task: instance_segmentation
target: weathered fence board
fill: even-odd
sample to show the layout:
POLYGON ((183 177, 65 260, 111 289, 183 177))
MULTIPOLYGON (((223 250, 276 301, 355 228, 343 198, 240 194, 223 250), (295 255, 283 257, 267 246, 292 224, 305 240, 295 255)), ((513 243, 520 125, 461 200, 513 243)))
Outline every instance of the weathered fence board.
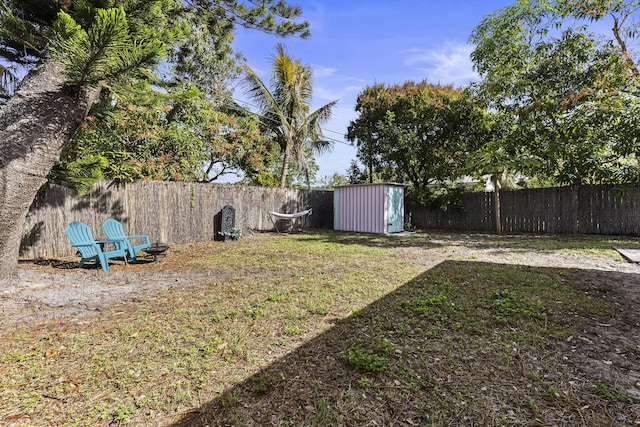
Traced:
MULTIPOLYGON (((73 255, 74 251, 63 232, 67 224, 75 220, 84 222, 91 226, 96 238, 103 238, 101 225, 108 217, 120 220, 130 234, 149 234, 154 242, 173 244, 215 239, 219 224, 219 213, 226 204, 236 209, 236 227, 260 231, 274 230, 266 210, 291 213, 313 207, 313 213, 308 224, 310 228, 333 228, 333 192, 244 186, 150 181, 123 183, 112 181, 102 181, 93 186, 88 194, 80 196, 65 188, 56 186, 36 199, 31 207, 25 223, 20 255, 24 259, 73 255)), ((603 185, 508 191, 501 191, 501 216, 502 228, 505 233, 522 233, 640 235, 640 186, 621 188, 603 185)), ((445 212, 436 209, 407 205, 405 209, 414 227, 426 229, 446 229, 490 232, 495 230, 492 193, 476 192, 462 195, 463 211, 450 210, 445 212)))
POLYGON ((418 228, 431 229, 455 229, 464 230, 487 231, 494 230, 493 209, 493 201, 490 193, 473 192, 462 194, 462 204, 464 207, 463 211, 452 209, 445 211, 436 208, 418 206, 407 204, 405 210, 410 217, 412 225, 418 228))
POLYGON ((219 226, 215 219, 225 205, 232 205, 236 211, 236 229, 264 231, 274 229, 266 213, 267 210, 289 213, 300 211, 312 206, 314 213, 310 218, 308 225, 314 228, 332 228, 333 195, 331 191, 325 191, 255 187, 226 184, 222 185, 210 184, 146 181, 126 183, 111 181, 102 181, 95 184, 86 195, 81 196, 66 188, 54 186, 47 192, 38 196, 31 207, 25 223, 20 255, 24 259, 73 255, 74 251, 64 233, 65 228, 71 221, 81 221, 91 226, 96 239, 104 238, 101 226, 106 219, 113 218, 122 222, 128 234, 149 234, 153 242, 174 244, 208 240, 214 240, 219 226))
MULTIPOLYGON (((617 187, 610 185, 589 186, 501 191, 501 221, 503 232, 508 233, 593 234, 626 235, 640 235, 640 186, 617 187)), ((492 193, 477 192, 464 194, 461 199, 465 210, 461 212, 451 211, 443 212, 437 209, 425 207, 408 206, 407 210, 411 215, 413 225, 419 228, 430 229, 449 229, 471 231, 494 231, 495 227, 492 197, 492 193)))

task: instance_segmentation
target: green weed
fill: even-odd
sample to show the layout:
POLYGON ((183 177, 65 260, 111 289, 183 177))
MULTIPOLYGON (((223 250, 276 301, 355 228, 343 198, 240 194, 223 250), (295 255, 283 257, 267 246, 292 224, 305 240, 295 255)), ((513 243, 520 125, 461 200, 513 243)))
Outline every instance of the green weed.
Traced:
POLYGON ((389 359, 393 352, 393 348, 389 342, 382 340, 377 340, 370 344, 359 342, 352 345, 348 350, 344 358, 349 365, 364 372, 381 372, 386 370, 389 365, 389 359))
MULTIPOLYGON (((0 398, 16 425, 25 422, 20 414, 38 414, 42 425, 157 425, 179 414, 198 413, 208 421, 191 425, 362 425, 369 424, 460 425, 524 425, 534 419, 542 425, 566 424, 583 419, 582 425, 633 425, 638 405, 630 397, 600 382, 567 386, 573 379, 566 365, 576 366, 590 351, 567 352, 569 335, 580 336, 597 319, 617 316, 625 302, 607 282, 608 275, 591 271, 588 284, 574 270, 451 260, 458 249, 472 244, 479 250, 500 247, 502 251, 593 252, 607 256, 613 238, 465 235, 435 233, 398 237, 326 232, 284 236, 246 237, 232 246, 209 242, 171 247, 175 253, 153 267, 154 280, 172 280, 185 272, 203 272, 211 280, 197 285, 172 286, 165 292, 149 293, 142 302, 119 304, 117 315, 108 310, 59 326, 58 321, 18 327, 0 341, 0 398), (577 411, 574 402, 585 402, 577 411), (91 408, 80 402, 96 402, 91 408)), ((150 265, 129 266, 143 276, 150 265)))
POLYGON ((605 383, 601 381, 598 380, 594 381, 592 386, 595 392, 599 395, 605 398, 610 400, 614 400, 626 403, 632 403, 634 400, 630 397, 624 393, 622 393, 610 387, 605 383))
POLYGON ((439 294, 434 296, 425 298, 421 298, 413 300, 409 303, 410 305, 416 312, 429 319, 443 322, 449 319, 449 318, 455 309, 455 304, 449 301, 447 295, 439 294))

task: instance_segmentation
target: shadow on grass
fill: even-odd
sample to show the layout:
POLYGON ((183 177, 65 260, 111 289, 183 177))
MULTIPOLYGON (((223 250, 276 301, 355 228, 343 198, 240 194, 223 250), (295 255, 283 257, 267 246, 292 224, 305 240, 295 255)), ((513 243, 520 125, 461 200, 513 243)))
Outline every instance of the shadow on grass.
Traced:
POLYGON ((302 241, 328 243, 342 245, 355 245, 386 248, 405 247, 411 247, 434 248, 445 246, 447 244, 434 241, 432 238, 432 234, 423 232, 406 235, 397 235, 391 234, 387 235, 366 233, 355 233, 338 231, 318 230, 311 230, 310 232, 300 233, 296 236, 302 241))
MULTIPOLYGON (((70 270, 79 268, 79 261, 72 261, 60 259, 52 258, 40 258, 42 259, 28 260, 19 260, 18 263, 21 264, 30 264, 42 266, 50 266, 54 268, 59 269, 70 270)), ((93 262, 91 262, 84 265, 83 268, 91 269, 95 269, 100 268, 100 265, 93 262)))
POLYGON ((615 246, 640 249, 640 240, 636 237, 599 235, 563 235, 541 234, 522 234, 500 235, 488 233, 466 233, 438 230, 421 230, 409 235, 381 235, 318 230, 316 234, 310 234, 307 239, 346 245, 361 245, 387 248, 392 247, 403 247, 436 248, 456 244, 476 249, 500 249, 525 252, 535 250, 564 251, 568 250, 583 251, 596 251, 611 250, 615 246))
MULTIPOLYGON (((49 266, 56 269, 69 270, 98 270, 102 268, 100 263, 96 260, 88 261, 81 268, 79 265, 80 259, 78 256, 78 260, 74 260, 51 258, 40 258, 33 260, 18 260, 19 264, 30 264, 42 266, 49 266)), ((135 265, 154 264, 158 262, 157 258, 155 259, 150 255, 139 255, 135 261, 131 260, 127 260, 129 265, 135 265)), ((123 258, 119 257, 108 259, 110 269, 115 266, 116 267, 126 267, 123 258)), ((167 255, 161 254, 160 257, 164 258, 167 255)))
MULTIPOLYGON (((589 270, 540 268, 483 263, 446 261, 349 317, 336 322, 332 328, 214 399, 180 418, 172 427, 241 425, 245 426, 350 425, 627 425, 640 418, 640 408, 630 394, 638 377, 639 352, 630 350, 640 348, 640 329, 634 307, 640 284, 639 275, 589 270), (620 294, 620 285, 633 293, 620 294)), ((349 237, 337 236, 326 238, 349 241, 349 237)))

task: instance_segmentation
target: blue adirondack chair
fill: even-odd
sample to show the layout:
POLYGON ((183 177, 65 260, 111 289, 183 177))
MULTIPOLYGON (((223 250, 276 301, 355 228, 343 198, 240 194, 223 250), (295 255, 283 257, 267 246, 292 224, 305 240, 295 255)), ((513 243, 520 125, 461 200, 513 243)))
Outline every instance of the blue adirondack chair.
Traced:
POLYGON ((111 258, 122 257, 127 265, 125 241, 116 239, 102 240, 94 240, 91 229, 88 225, 77 221, 69 224, 65 230, 66 234, 74 247, 80 252, 81 258, 79 267, 83 266, 85 262, 94 260, 99 262, 104 272, 108 272, 108 260, 111 258), (114 246, 114 250, 104 251, 100 244, 108 244, 114 246))
POLYGON ((148 235, 126 235, 122 223, 114 219, 107 219, 102 226, 104 232, 109 239, 120 240, 124 241, 125 248, 134 263, 136 260, 136 255, 138 251, 151 247, 150 239, 148 235), (132 240, 137 240, 140 244, 132 244, 132 240))

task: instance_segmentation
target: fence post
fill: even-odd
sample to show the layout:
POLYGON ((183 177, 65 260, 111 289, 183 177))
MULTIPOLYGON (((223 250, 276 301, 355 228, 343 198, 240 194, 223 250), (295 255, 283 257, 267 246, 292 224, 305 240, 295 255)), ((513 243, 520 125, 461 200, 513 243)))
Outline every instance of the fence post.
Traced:
POLYGON ((500 195, 500 191, 501 185, 498 178, 498 173, 493 173, 492 178, 494 188, 494 192, 493 196, 494 200, 494 210, 495 226, 495 230, 496 234, 502 234, 501 216, 500 195))

